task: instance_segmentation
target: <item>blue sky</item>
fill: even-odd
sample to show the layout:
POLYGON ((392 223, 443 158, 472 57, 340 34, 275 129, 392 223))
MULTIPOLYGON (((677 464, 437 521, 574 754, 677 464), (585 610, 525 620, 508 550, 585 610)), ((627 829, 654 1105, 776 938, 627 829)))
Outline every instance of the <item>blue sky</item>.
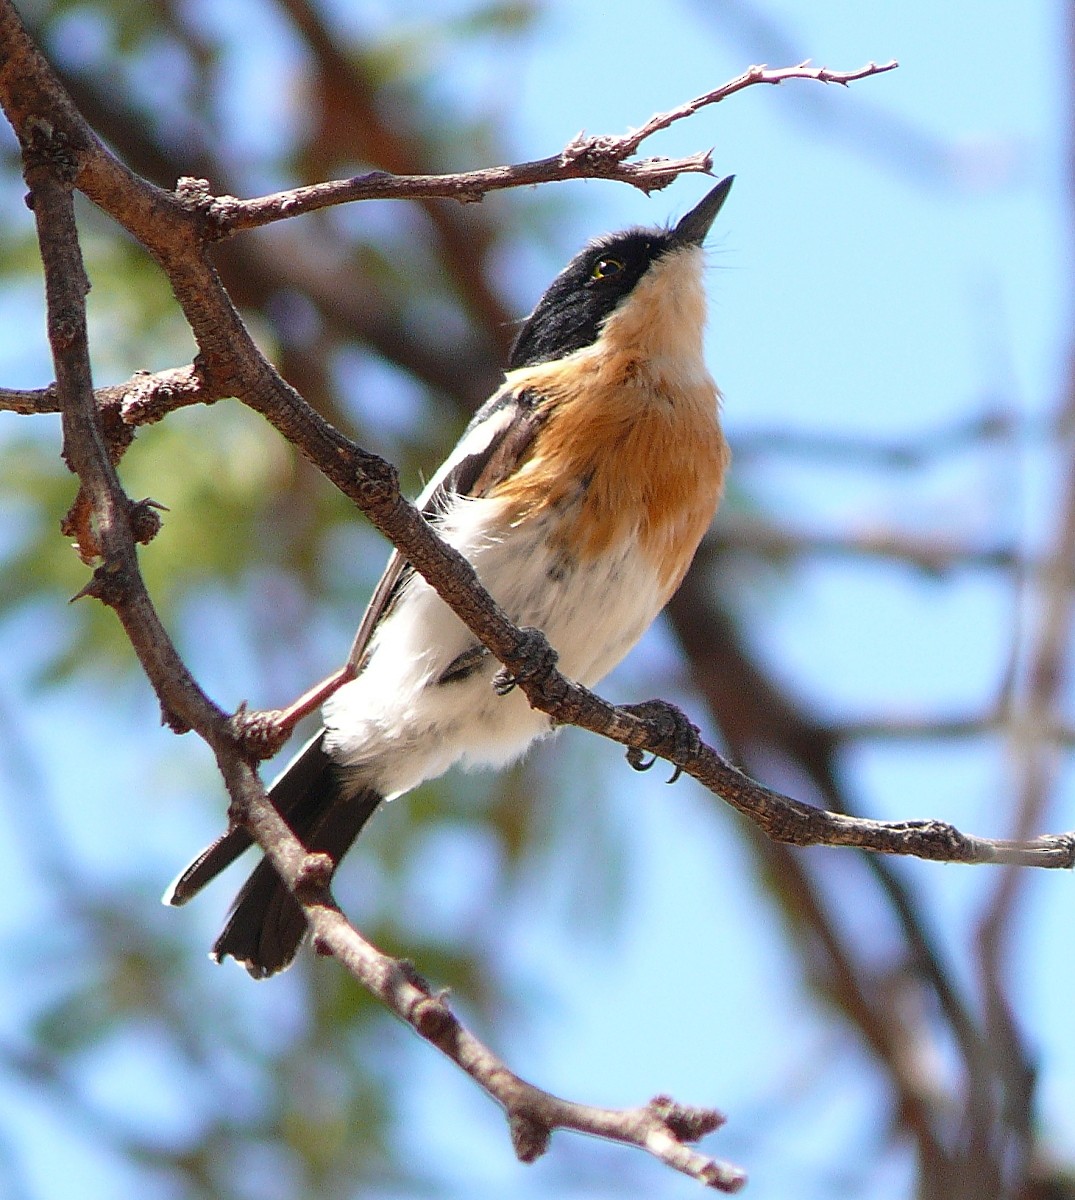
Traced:
MULTIPOLYGON (((974 8, 920 3, 825 3, 768 3, 765 12, 799 57, 842 70, 897 57, 900 70, 841 90, 803 82, 750 90, 659 135, 645 151, 673 155, 713 146, 716 173, 738 176, 713 242, 709 352, 732 437, 767 428, 910 439, 998 405, 1020 414, 1047 414, 1057 402, 1070 335, 1065 53, 1062 5, 981 3, 974 8)), ((731 822, 687 779, 672 787, 625 771, 617 749, 601 747, 588 771, 603 785, 632 882, 610 940, 600 918, 571 916, 586 856, 547 869, 498 922, 510 975, 533 983, 537 997, 499 1048, 533 1082, 581 1100, 630 1106, 660 1091, 725 1109, 732 1122, 706 1146, 749 1167, 753 1200, 796 1196, 904 1196, 907 1166, 897 1151, 832 1168, 843 1147, 884 1146, 884 1110, 858 1055, 802 989, 778 925, 731 833, 731 822), (767 1121, 790 1094, 796 1120, 767 1121)), ((991 697, 1006 653, 1012 601, 993 580, 970 574, 930 583, 896 567, 824 564, 795 571, 792 586, 753 587, 751 633, 778 674, 827 713, 921 713, 974 710, 991 697)), ((501 59, 467 56, 443 62, 443 87, 478 104, 498 103, 510 79, 510 126, 518 159, 550 154, 577 132, 620 132, 771 56, 730 6, 629 0, 609 5, 551 3, 531 46, 501 59)), ((747 468, 739 482, 775 516, 812 529, 906 528, 986 545, 1047 526, 1054 480, 1031 444, 1015 464, 1007 452, 961 457, 903 476, 777 460, 747 468)), ((158 731, 145 694, 122 691, 111 710, 86 714, 82 696, 35 698, 23 721, 35 747, 53 748, 61 725, 68 753, 47 755, 49 781, 78 852, 103 879, 110 863, 107 833, 86 814, 138 812, 148 774, 164 791, 145 849, 163 884, 215 817, 183 810, 169 780, 206 756, 158 731), (95 755, 88 780, 79 753, 95 755)), ((462 1078, 400 1030, 393 1047, 415 1082, 407 1153, 435 1162, 449 1196, 594 1197, 615 1192, 616 1155, 557 1136, 549 1160, 524 1171, 511 1157, 499 1113, 462 1078), (608 1167, 609 1188, 596 1183, 595 1164, 608 1167)), ((864 746, 851 763, 854 794, 875 815, 944 817, 991 835, 1011 781, 1003 746, 917 747, 864 746)), ((1035 878, 1018 978, 1041 1054, 1044 1109, 1061 1157, 1075 1153, 1075 1055, 1070 1030, 1071 960, 1048 949, 1069 944, 1072 894, 1068 875, 1035 878)), ((522 310, 585 237, 627 224, 662 221, 691 207, 706 183, 689 177, 651 198, 605 183, 570 184, 558 191, 562 214, 518 284, 522 310)), ((62 1196, 76 1170, 84 1197, 112 1195, 124 1177, 75 1140, 57 1172, 53 1117, 32 1112, 20 1118, 37 1197, 62 1196)), ((942 919, 960 963, 979 888, 976 870, 911 864, 916 887, 942 919)), ((443 836, 415 850, 426 857, 429 894, 447 912, 464 911, 482 859, 443 836)), ((659 628, 604 689, 617 700, 667 692, 668 642, 659 628)), ((694 1196, 697 1186, 655 1165, 630 1178, 645 1196, 694 1196)), ((0 374, 9 385, 40 384, 24 351, 0 336, 0 374)), ((102 1066, 98 1085, 106 1094, 138 1077, 135 1063, 102 1066)), ((1075 826, 1070 776, 1048 820, 1054 830, 1075 826)), ((209 905, 174 915, 210 935, 220 913, 209 905)), ((272 112, 249 132, 248 156, 271 139, 272 112)), ((279 1003, 268 987, 250 997, 255 1019, 279 1003)), ((395 5, 337 6, 392 20, 395 5)), ((17 659, 27 631, 8 629, 4 639, 17 659)), ((0 771, 0 788, 14 794, 18 778, 0 771)), ((264 43, 287 62, 271 31, 264 43)), ((573 757, 582 735, 564 735, 573 757)), ((517 203, 506 193, 485 204, 517 203)))

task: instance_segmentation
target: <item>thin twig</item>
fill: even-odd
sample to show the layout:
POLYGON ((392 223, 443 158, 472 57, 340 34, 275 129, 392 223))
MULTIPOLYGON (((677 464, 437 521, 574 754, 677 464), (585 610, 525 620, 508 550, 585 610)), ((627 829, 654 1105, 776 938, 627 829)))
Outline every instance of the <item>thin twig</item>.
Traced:
MULTIPOLYGON (((211 388, 196 364, 185 367, 164 370, 154 373, 139 371, 124 383, 96 388, 93 393, 96 407, 101 416, 102 430, 115 462, 118 441, 124 448, 129 439, 117 436, 117 426, 132 428, 157 422, 173 411, 196 404, 211 404, 227 395, 225 391, 211 388)), ((38 415, 62 412, 62 406, 57 385, 53 383, 41 389, 0 389, 0 410, 27 415, 38 415)))
POLYGON ((1016 437, 1040 439, 1050 432, 1045 422, 1029 418, 1016 420, 1009 412, 997 408, 901 441, 883 441, 832 431, 814 431, 779 428, 752 428, 738 431, 732 441, 735 464, 741 468, 744 463, 773 456, 793 457, 841 468, 881 467, 897 470, 930 466, 939 459, 991 443, 1011 440, 1016 437))
MULTIPOLYGON (((225 389, 261 413, 367 514, 511 673, 517 676, 529 700, 559 723, 574 723, 636 749, 666 755, 779 840, 801 845, 828 843, 951 861, 1031 863, 1044 866, 1070 866, 1074 849, 1068 837, 1008 843, 964 835, 944 824, 931 821, 887 824, 827 813, 775 793, 747 779, 707 746, 687 754, 671 746, 660 721, 649 721, 611 705, 552 670, 529 675, 536 633, 517 629, 479 583, 471 565, 438 538, 424 518, 401 497, 394 468, 349 441, 311 410, 262 357, 210 266, 189 205, 175 201, 130 173, 97 141, 34 50, 33 69, 54 121, 73 123, 67 142, 85 148, 75 157, 76 181, 152 250, 169 277, 199 343, 201 370, 215 393, 225 389)), ((761 71, 733 80, 733 91, 746 86, 745 77, 775 83, 773 73, 761 71)), ((21 130, 27 116, 14 105, 13 124, 21 130)), ((247 715, 232 722, 241 739, 247 715)), ((792 75, 815 77, 808 68, 791 68, 792 75)), ((15 98, 20 102, 34 90, 23 88, 15 98)), ((195 704, 189 718, 200 719, 195 704)))
POLYGON ((704 107, 718 103, 744 89, 758 84, 777 85, 792 79, 803 79, 828 84, 848 85, 852 82, 897 69, 898 63, 895 59, 883 64, 869 63, 855 71, 840 72, 825 68, 812 68, 807 60, 795 66, 780 68, 770 68, 765 65, 752 65, 738 77, 667 112, 655 115, 636 131, 622 139, 616 149, 627 148, 627 153, 633 153, 644 140, 678 121, 691 116, 704 107))
POLYGON ((0 388, 0 411, 7 411, 24 415, 39 415, 60 413, 61 406, 55 384, 53 383, 42 389, 14 389, 0 388))
MULTIPOLYGON (((837 739, 855 741, 950 741, 983 737, 994 737, 1012 728, 1013 719, 993 712, 961 716, 892 714, 835 720, 826 724, 826 729, 837 739)), ((1036 728, 1034 734, 1045 744, 1075 748, 1075 727, 1053 721, 1036 728)))
POLYGON ((648 193, 665 187, 685 172, 708 173, 712 168, 711 152, 700 152, 681 158, 650 158, 628 161, 644 140, 675 123, 750 86, 802 79, 843 85, 897 68, 895 60, 881 65, 871 63, 853 72, 838 72, 803 64, 782 68, 752 67, 737 78, 672 110, 652 116, 641 127, 626 134, 590 136, 582 132, 558 153, 539 160, 458 173, 430 176, 398 175, 383 171, 307 186, 248 200, 212 195, 207 180, 181 179, 178 193, 192 209, 200 213, 217 238, 301 215, 332 205, 370 199, 426 199, 434 197, 474 203, 492 191, 567 179, 602 178, 626 183, 648 193))
MULTIPOLYGON (((1009 546, 979 547, 943 535, 924 535, 906 530, 883 528, 840 530, 805 529, 732 513, 719 516, 707 539, 716 549, 730 552, 743 551, 777 560, 786 560, 809 556, 824 556, 832 558, 877 558, 902 564, 930 576, 939 576, 955 570, 1008 570, 1023 568, 1033 573, 1036 565, 1022 561, 1017 550, 1009 546)), ((1075 567, 1070 576, 1075 580, 1075 567)))
POLYGON ((207 230, 217 239, 336 205, 374 199, 450 199, 469 204, 480 201, 488 192, 556 181, 589 178, 599 178, 626 183, 646 192, 662 189, 684 173, 710 173, 713 164, 709 151, 678 158, 652 158, 623 163, 600 139, 580 136, 557 154, 540 160, 451 174, 425 176, 395 175, 379 170, 348 178, 309 185, 248 200, 211 194, 208 181, 186 178, 179 181, 180 198, 204 218, 207 230))
POLYGON ((445 993, 438 992, 410 965, 383 953, 360 935, 339 910, 328 888, 333 863, 323 854, 308 854, 269 800, 254 770, 235 759, 220 763, 234 801, 232 816, 247 826, 303 906, 317 951, 334 955, 352 975, 421 1036, 453 1061, 505 1110, 516 1154, 522 1162, 532 1162, 543 1154, 555 1129, 568 1129, 641 1148, 668 1165, 723 1193, 737 1192, 747 1177, 736 1167, 693 1150, 690 1145, 721 1126, 725 1118, 715 1110, 682 1105, 660 1096, 643 1107, 625 1110, 604 1109, 568 1101, 536 1087, 515 1074, 494 1052, 461 1024, 449 1006, 445 993))
MULTIPOLYGON (((712 1110, 695 1110, 659 1099, 645 1108, 616 1113, 573 1104, 538 1090, 513 1074, 457 1023, 442 999, 412 972, 373 949, 346 923, 327 892, 327 862, 305 853, 269 804, 252 765, 246 713, 227 719, 191 678, 157 616, 137 567, 140 506, 130 504, 111 466, 114 455, 94 400, 86 355, 81 266, 69 190, 75 186, 114 217, 152 253, 168 277, 199 344, 198 375, 183 399, 233 395, 263 415, 369 516, 514 676, 532 703, 561 723, 574 723, 634 748, 669 757, 780 842, 852 846, 942 860, 1069 867, 1075 858, 1075 837, 996 841, 968 836, 938 822, 880 823, 822 811, 755 784, 704 744, 683 748, 660 719, 615 707, 549 668, 533 672, 536 632, 516 629, 479 584, 470 563, 446 546, 414 508, 402 499, 393 468, 347 440, 304 402, 261 355, 226 294, 208 257, 207 240, 243 226, 342 201, 348 182, 312 192, 220 206, 206 188, 188 182, 176 195, 147 185, 106 150, 29 41, 9 0, 0 0, 0 98, 26 152, 50 291, 49 323, 70 463, 82 481, 84 499, 71 521, 85 557, 101 559, 86 591, 115 608, 172 725, 194 729, 213 747, 238 817, 246 822, 306 908, 318 943, 335 954, 395 1011, 472 1075, 508 1112, 517 1153, 528 1160, 541 1154, 552 1128, 572 1128, 643 1147, 677 1169, 728 1192, 743 1181, 736 1170, 692 1152, 685 1145, 713 1129, 720 1119, 712 1110)), ((785 77, 844 83, 892 68, 871 66, 845 75, 800 66, 773 73, 758 67, 707 96, 652 120, 626 139, 575 139, 540 178, 614 177, 646 188, 685 170, 707 170, 708 155, 670 165, 667 161, 623 162, 648 134, 753 83, 776 83, 785 77)), ((444 181, 405 181, 392 194, 431 195, 444 181)), ((167 410, 175 397, 158 394, 140 416, 145 419, 167 410)), ((471 196, 484 189, 538 181, 537 177, 488 179, 471 196)), ((396 186, 384 177, 366 177, 365 187, 396 186)))

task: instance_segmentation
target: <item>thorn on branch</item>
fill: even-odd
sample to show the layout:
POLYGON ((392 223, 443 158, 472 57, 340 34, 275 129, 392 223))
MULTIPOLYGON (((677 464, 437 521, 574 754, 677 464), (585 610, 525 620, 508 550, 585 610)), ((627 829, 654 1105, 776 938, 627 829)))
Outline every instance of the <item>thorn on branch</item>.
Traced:
POLYGON ((162 701, 161 706, 161 724, 177 735, 183 735, 191 730, 190 724, 182 718, 162 701))
POLYGON ((672 1097, 662 1094, 653 1098, 647 1107, 652 1114, 663 1123, 676 1140, 685 1143, 694 1143, 723 1126, 726 1122, 726 1116, 716 1109, 685 1105, 675 1101, 672 1097))
POLYGON ((145 545, 152 541, 161 530, 162 524, 160 513, 170 511, 164 505, 148 497, 136 502, 131 501, 128 510, 128 518, 133 539, 139 544, 145 545))
POLYGON ((113 608, 117 608, 125 601, 129 586, 129 580, 123 567, 117 564, 105 563, 97 567, 88 583, 70 599, 70 604, 85 597, 91 597, 113 608))
POLYGON ((305 903, 317 902, 322 892, 330 885, 336 865, 330 854, 322 852, 308 852, 298 868, 293 889, 296 898, 305 903))
POLYGON ((528 1164, 533 1163, 547 1151, 551 1138, 551 1130, 549 1126, 529 1113, 516 1111, 509 1114, 509 1126, 513 1149, 519 1161, 528 1164))
POLYGON ((442 990, 421 999, 411 1008, 410 1015, 411 1022, 418 1033, 423 1037, 436 1044, 450 1033, 458 1024, 447 1003, 448 991, 442 990))

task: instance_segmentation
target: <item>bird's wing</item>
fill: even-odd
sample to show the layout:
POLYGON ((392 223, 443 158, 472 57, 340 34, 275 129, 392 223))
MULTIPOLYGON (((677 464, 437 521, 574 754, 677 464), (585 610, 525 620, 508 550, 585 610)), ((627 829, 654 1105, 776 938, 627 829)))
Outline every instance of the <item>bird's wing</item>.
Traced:
MULTIPOLYGON (((429 482, 415 503, 428 520, 445 511, 455 497, 480 498, 515 471, 528 455, 535 436, 547 413, 539 394, 527 389, 516 391, 507 386, 499 391, 477 412, 454 449, 429 482)), ((398 551, 394 551, 365 611, 349 656, 349 662, 360 670, 371 637, 378 624, 387 614, 413 569, 398 551)))

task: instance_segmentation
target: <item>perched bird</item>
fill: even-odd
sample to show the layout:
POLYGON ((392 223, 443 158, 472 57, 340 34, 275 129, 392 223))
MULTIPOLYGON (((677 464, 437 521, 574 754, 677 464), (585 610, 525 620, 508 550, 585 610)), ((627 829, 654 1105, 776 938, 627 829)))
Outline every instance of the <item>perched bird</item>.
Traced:
MULTIPOLYGON (((625 656, 678 587, 717 508, 729 455, 718 421, 718 391, 704 364, 703 242, 733 183, 729 176, 671 228, 631 230, 593 240, 558 275, 517 333, 503 384, 481 409, 416 503, 442 537, 470 560, 483 584, 516 624, 544 631, 565 675, 591 687, 625 656)), ((271 786, 272 801, 308 850, 327 853, 337 865, 378 806, 459 764, 506 765, 551 728, 548 716, 531 708, 520 689, 502 695, 493 685, 499 664, 398 552, 392 555, 360 625, 353 656, 358 673, 322 706, 324 725, 271 786)), ((290 965, 307 929, 304 915, 267 859, 261 861, 241 891, 211 954, 218 961, 231 955, 258 979, 290 965)), ((249 832, 237 826, 208 848, 181 874, 164 899, 182 905, 253 843, 249 832)))

